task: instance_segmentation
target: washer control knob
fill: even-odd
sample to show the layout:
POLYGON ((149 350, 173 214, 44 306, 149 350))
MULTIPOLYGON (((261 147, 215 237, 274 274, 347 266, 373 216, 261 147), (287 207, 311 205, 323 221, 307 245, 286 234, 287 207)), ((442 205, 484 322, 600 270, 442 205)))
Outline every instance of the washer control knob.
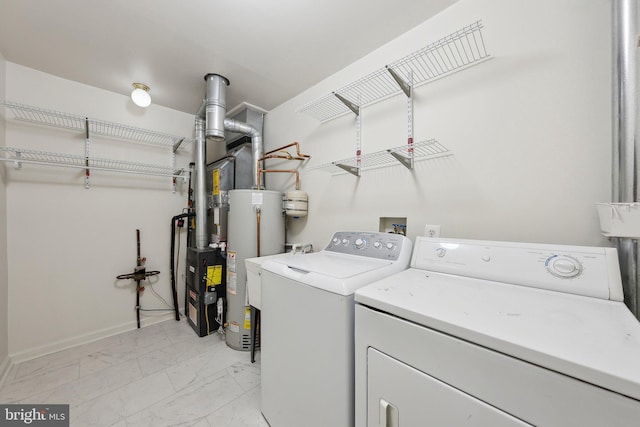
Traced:
POLYGON ((385 248, 386 246, 386 249, 391 251, 395 249, 396 247, 397 246, 393 243, 391 242, 387 242, 389 243, 386 243, 385 248))
POLYGON ((380 241, 376 241, 375 243, 374 241, 373 247, 376 249, 380 249, 382 247, 382 243, 380 241))
POLYGON ((444 248, 440 247, 435 250, 438 257, 444 257, 446 254, 446 249, 444 248))
POLYGON ((547 259, 546 265, 548 271, 556 277, 565 278, 573 278, 579 276, 583 270, 582 264, 576 259, 569 256, 553 255, 547 259))
POLYGON ((340 239, 336 237, 334 237, 332 241, 333 244, 336 245, 340 243, 340 239))
POLYGON ((355 240, 355 247, 358 249, 360 249, 364 247, 366 243, 365 239, 359 238, 355 240))
POLYGON ((345 238, 346 239, 342 239, 342 244, 346 246, 347 245, 349 244, 349 240, 345 238))

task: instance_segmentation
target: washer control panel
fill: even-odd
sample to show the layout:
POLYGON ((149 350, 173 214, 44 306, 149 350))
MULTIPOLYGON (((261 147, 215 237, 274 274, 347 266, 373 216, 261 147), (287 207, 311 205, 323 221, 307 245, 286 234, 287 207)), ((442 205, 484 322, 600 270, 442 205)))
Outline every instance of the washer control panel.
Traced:
POLYGON ((551 245, 513 242, 483 241, 418 237, 410 266, 420 269, 512 284, 619 301, 623 300, 622 287, 617 252, 614 248, 551 245))
POLYGON ((394 261, 399 259, 400 255, 406 251, 411 251, 411 242, 407 237, 398 234, 377 232, 341 232, 334 233, 334 234, 326 248, 323 250, 333 252, 363 256, 394 261))

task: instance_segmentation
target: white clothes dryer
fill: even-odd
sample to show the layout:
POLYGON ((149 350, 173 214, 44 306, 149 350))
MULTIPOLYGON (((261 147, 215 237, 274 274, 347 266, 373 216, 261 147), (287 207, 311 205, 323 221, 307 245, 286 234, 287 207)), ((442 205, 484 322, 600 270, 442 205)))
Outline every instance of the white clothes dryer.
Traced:
POLYGON ((280 257, 262 264, 261 361, 262 413, 272 427, 351 427, 354 421, 354 290, 407 268, 411 257, 412 241, 399 234, 365 232, 336 232, 326 248, 318 253, 280 257))
POLYGON ((411 268, 358 290, 355 296, 356 384, 356 426, 407 426, 428 425, 451 426, 574 426, 589 427, 638 425, 640 418, 640 324, 622 302, 622 289, 616 249, 603 248, 443 239, 417 238, 411 268))

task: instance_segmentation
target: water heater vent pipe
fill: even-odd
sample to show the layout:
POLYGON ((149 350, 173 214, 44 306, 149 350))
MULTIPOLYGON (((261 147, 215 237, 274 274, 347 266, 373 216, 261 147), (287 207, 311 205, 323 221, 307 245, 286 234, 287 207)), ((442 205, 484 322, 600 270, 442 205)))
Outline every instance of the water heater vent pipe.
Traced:
POLYGON ((259 160, 263 154, 263 143, 261 131, 246 123, 226 118, 226 88, 229 84, 229 80, 222 75, 210 73, 204 77, 206 84, 206 96, 196 114, 195 129, 196 173, 197 179, 195 187, 196 217, 196 248, 204 248, 208 247, 207 226, 206 173, 206 141, 223 142, 225 137, 225 130, 246 135, 251 138, 252 146, 252 158, 253 188, 260 189, 259 174, 259 160))
POLYGON ((207 139, 217 142, 223 141, 225 137, 224 128, 224 121, 226 114, 226 88, 229 84, 229 80, 223 76, 216 74, 208 74, 205 76, 206 86, 205 110, 206 120, 206 129, 205 133, 207 139))
POLYGON ((252 156, 253 188, 260 190, 259 171, 259 160, 263 154, 263 142, 262 133, 255 127, 246 123, 228 118, 224 120, 224 127, 227 131, 245 134, 251 138, 252 150, 252 156))
POLYGON ((195 123, 195 136, 196 178, 195 193, 196 215, 196 247, 202 249, 208 247, 207 228, 207 222, 206 177, 205 132, 205 123, 201 118, 196 118, 195 123))

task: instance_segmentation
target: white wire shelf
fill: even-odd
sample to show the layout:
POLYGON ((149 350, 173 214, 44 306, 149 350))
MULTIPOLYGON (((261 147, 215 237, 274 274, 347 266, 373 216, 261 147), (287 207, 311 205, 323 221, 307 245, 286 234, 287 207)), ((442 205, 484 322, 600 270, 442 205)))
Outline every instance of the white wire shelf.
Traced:
POLYGON ((157 146, 170 148, 175 152, 185 148, 193 142, 193 138, 187 138, 116 123, 81 116, 8 101, 1 101, 0 103, 10 110, 16 120, 76 131, 86 132, 87 123, 89 134, 93 134, 157 146))
MULTIPOLYGON (((372 153, 364 154, 360 157, 360 170, 363 171, 402 164, 404 162, 397 157, 408 160, 411 158, 410 148, 407 144, 399 147, 384 150, 372 153)), ((447 156, 454 155, 451 151, 435 139, 431 139, 413 144, 413 159, 415 162, 434 159, 447 156)), ((329 172, 333 175, 349 173, 346 169, 357 170, 357 157, 350 158, 322 164, 308 166, 304 169, 308 171, 317 170, 324 170, 329 172)))
POLYGON ((11 147, 0 147, 0 151, 3 155, 0 160, 6 162, 13 162, 16 168, 21 168, 22 164, 32 164, 76 168, 81 169, 100 170, 145 175, 179 178, 185 179, 184 169, 174 170, 171 168, 159 165, 108 159, 100 158, 87 158, 83 156, 59 153, 41 151, 11 147))
POLYGON ((459 30, 356 81, 330 94, 324 96, 300 107, 296 112, 305 113, 324 123, 348 113, 354 111, 338 98, 339 96, 358 108, 370 105, 396 95, 402 92, 401 86, 393 77, 390 71, 394 72, 405 82, 412 82, 412 87, 417 87, 482 62, 492 57, 487 53, 482 32, 483 25, 480 20, 459 30))

